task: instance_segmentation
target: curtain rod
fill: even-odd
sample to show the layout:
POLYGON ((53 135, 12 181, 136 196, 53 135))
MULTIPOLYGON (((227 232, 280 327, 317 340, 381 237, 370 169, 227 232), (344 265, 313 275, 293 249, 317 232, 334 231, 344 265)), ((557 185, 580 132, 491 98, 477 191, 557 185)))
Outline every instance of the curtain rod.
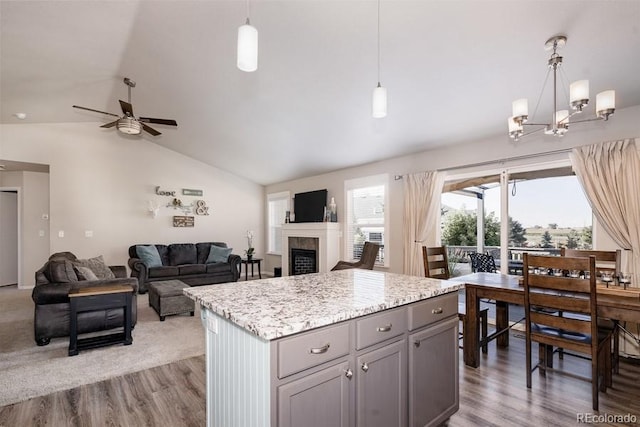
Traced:
MULTIPOLYGON (((533 158, 548 156, 550 155, 567 153, 571 152, 573 148, 569 148, 565 149, 561 149, 542 153, 538 153, 518 156, 488 161, 474 163, 465 165, 449 167, 436 170, 441 172, 465 168, 469 168, 488 165, 492 165, 499 164, 511 161, 523 160, 533 158)), ((393 177, 397 180, 403 179, 404 175, 396 175, 393 177)))

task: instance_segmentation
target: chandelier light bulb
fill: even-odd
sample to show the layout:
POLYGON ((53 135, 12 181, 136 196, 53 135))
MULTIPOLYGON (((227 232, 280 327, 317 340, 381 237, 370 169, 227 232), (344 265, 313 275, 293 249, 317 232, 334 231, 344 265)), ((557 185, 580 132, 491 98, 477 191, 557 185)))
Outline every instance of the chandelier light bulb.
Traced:
POLYGON ((258 32, 256 28, 250 25, 248 17, 246 23, 238 28, 237 53, 237 67, 241 70, 247 72, 252 72, 258 69, 258 32))
POLYGON ((374 89, 373 93, 372 102, 372 116, 375 118, 384 118, 387 114, 387 92, 386 88, 382 87, 378 81, 378 86, 374 89))

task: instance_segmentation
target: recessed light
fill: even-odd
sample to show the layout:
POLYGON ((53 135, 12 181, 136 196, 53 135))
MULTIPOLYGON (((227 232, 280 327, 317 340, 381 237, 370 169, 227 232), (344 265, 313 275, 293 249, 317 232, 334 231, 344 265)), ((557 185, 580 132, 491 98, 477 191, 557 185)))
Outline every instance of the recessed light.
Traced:
POLYGON ((18 112, 20 113, 15 113, 14 116, 21 120, 23 120, 27 117, 26 113, 18 112))

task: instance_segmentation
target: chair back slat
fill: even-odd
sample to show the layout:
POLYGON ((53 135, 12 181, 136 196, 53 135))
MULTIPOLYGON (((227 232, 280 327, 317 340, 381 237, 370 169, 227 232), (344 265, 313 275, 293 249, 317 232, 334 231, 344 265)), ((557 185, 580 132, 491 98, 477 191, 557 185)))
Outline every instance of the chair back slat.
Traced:
POLYGON ((423 246, 422 248, 425 277, 441 279, 450 279, 450 274, 448 260, 447 250, 445 246, 433 247, 429 247, 423 246))
POLYGON ((617 276, 621 271, 621 250, 610 251, 588 250, 582 250, 561 248, 561 257, 575 257, 586 258, 590 256, 595 256, 596 260, 596 271, 604 271, 609 272, 617 276))
MULTIPOLYGON (((532 287, 551 290, 563 291, 567 290, 567 277, 560 277, 548 275, 541 275, 529 274, 529 285, 532 287)), ((580 293, 588 295, 590 291, 590 280, 586 279, 574 278, 570 288, 572 293, 580 294, 580 293)))
POLYGON ((569 341, 563 338, 560 338, 549 335, 532 332, 531 337, 532 341, 538 342, 543 344, 547 344, 556 347, 561 347, 565 349, 574 351, 579 353, 588 354, 591 348, 591 342, 587 342, 569 341))
MULTIPOLYGON (((565 300, 570 297, 563 295, 557 295, 546 293, 538 293, 531 292, 529 297, 531 305, 550 308, 554 310, 561 310, 567 307, 568 301, 565 300)), ((572 298, 571 302, 572 306, 572 312, 583 314, 588 314, 591 312, 590 301, 589 299, 576 298, 572 298)))
POLYGON ((541 327, 555 328, 564 331, 587 335, 591 335, 591 321, 586 317, 582 319, 563 317, 561 317, 555 314, 551 314, 543 312, 534 312, 531 313, 531 322, 541 327))

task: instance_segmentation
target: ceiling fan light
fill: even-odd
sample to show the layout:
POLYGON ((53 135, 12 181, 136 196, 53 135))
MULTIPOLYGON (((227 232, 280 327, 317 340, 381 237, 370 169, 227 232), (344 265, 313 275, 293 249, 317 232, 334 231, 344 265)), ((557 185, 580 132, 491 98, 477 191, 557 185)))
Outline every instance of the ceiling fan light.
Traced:
POLYGON ((378 81, 378 86, 374 89, 373 93, 372 102, 372 116, 375 118, 384 118, 387 114, 387 92, 386 88, 382 87, 378 81))
POLYGON ((249 24, 249 20, 247 18, 247 23, 238 27, 237 54, 237 67, 241 70, 247 72, 252 72, 257 70, 258 64, 258 33, 257 29, 249 24))
POLYGON ((137 135, 141 133, 142 129, 142 125, 136 120, 131 118, 126 117, 118 120, 116 125, 118 130, 123 133, 131 135, 137 135))

